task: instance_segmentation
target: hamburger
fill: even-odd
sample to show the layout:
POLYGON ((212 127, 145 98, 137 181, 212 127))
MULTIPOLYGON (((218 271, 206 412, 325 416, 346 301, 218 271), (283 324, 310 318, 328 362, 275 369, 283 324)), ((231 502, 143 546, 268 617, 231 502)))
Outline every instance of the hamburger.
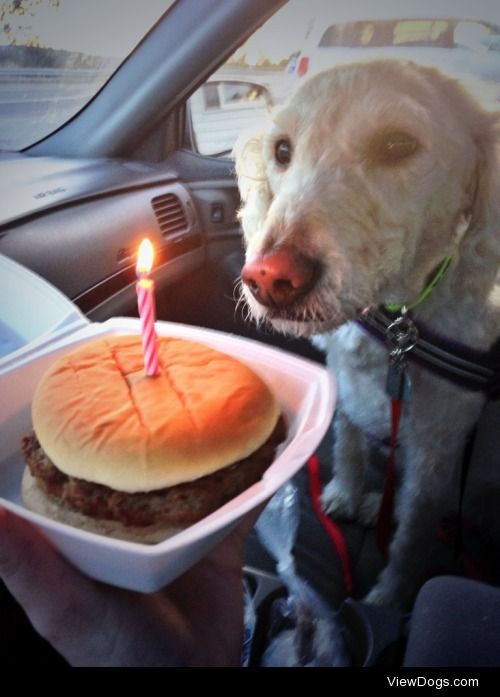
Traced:
POLYGON ((33 433, 23 439, 22 447, 27 466, 23 475, 22 494, 27 507, 50 518, 94 532, 145 543, 157 542, 203 518, 260 479, 274 457, 276 447, 285 437, 285 428, 276 399, 263 380, 248 367, 234 358, 199 343, 177 338, 159 338, 159 376, 147 377, 144 372, 141 336, 110 336, 90 342, 58 359, 43 376, 36 389, 32 404, 33 433))

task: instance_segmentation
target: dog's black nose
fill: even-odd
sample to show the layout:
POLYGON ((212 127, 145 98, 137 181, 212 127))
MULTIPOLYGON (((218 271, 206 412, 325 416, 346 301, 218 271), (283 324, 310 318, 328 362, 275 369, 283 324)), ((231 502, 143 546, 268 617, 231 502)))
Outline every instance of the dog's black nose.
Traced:
POLYGON ((300 254, 291 248, 284 247, 269 253, 255 256, 246 263, 241 272, 241 278, 257 300, 263 305, 270 307, 288 308, 307 295, 313 288, 318 277, 318 264, 300 254))

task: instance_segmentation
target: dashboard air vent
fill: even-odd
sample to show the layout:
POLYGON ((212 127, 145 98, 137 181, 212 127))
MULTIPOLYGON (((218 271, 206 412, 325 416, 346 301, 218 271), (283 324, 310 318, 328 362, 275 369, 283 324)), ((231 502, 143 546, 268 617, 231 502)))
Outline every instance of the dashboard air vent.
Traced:
POLYGON ((167 237, 175 235, 179 233, 187 231, 188 225, 187 218, 180 199, 174 194, 169 193, 152 198, 152 206, 162 234, 167 237))

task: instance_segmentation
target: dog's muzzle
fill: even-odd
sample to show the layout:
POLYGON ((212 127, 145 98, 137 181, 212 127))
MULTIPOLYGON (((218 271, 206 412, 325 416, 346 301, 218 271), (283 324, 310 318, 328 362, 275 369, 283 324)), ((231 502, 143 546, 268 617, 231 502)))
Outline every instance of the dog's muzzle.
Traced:
POLYGON ((241 276, 243 282, 258 302, 268 308, 288 309, 294 306, 308 294, 314 287, 320 275, 320 264, 302 255, 291 248, 283 247, 265 254, 259 254, 250 259, 242 269, 241 276))

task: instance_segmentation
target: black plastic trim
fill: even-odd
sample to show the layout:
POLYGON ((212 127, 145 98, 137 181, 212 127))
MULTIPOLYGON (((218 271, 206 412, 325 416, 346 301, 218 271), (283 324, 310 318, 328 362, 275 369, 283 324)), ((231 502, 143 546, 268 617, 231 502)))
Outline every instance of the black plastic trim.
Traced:
MULTIPOLYGON (((88 313, 100 304, 132 284, 136 281, 135 265, 128 266, 75 297, 71 299, 83 313, 88 313)), ((161 272, 172 260, 201 247, 203 242, 201 234, 193 234, 175 239, 156 251, 157 259, 157 272, 161 272)))

